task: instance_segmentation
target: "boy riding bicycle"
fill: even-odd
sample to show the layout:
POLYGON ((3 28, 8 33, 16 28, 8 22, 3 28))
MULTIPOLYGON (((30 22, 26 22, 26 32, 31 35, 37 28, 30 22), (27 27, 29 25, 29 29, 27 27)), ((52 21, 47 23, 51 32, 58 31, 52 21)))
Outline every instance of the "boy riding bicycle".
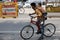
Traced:
POLYGON ((41 27, 40 29, 40 24, 42 20, 43 16, 43 12, 46 12, 44 11, 43 10, 41 6, 41 2, 40 4, 39 2, 37 7, 35 3, 31 3, 31 6, 34 11, 36 12, 29 15, 37 14, 35 15, 38 15, 33 18, 37 18, 37 20, 36 25, 38 29, 36 33, 37 34, 41 33, 41 29, 40 31, 41 27))

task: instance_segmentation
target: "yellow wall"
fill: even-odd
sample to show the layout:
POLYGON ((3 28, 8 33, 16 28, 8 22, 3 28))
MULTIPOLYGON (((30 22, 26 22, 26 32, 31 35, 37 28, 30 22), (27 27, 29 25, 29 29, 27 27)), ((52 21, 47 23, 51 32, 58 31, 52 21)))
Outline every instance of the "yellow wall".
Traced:
POLYGON ((18 17, 18 7, 17 2, 3 2, 5 3, 0 2, 0 17, 18 17), (3 5, 4 4, 9 4, 9 3, 13 5, 15 5, 16 12, 14 16, 10 16, 4 15, 2 13, 3 9, 2 11, 3 5))

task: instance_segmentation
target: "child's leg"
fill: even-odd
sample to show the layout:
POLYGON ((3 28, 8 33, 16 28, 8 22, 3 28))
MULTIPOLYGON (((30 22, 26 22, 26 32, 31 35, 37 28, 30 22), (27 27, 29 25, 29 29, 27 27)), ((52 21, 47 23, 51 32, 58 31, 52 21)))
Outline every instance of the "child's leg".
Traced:
POLYGON ((37 19, 36 25, 38 29, 39 32, 40 29, 40 22, 41 24, 40 19, 37 19))
POLYGON ((36 25, 38 29, 39 31, 40 29, 40 25, 37 21, 36 25))

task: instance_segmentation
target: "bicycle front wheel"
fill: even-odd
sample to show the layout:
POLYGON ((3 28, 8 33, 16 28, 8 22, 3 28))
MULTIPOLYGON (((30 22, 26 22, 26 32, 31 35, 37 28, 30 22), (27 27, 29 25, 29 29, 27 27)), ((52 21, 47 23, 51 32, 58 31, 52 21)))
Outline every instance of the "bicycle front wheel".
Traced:
POLYGON ((24 39, 29 39, 33 36, 34 32, 34 28, 32 26, 28 25, 24 27, 23 27, 20 33, 20 36, 24 39))
POLYGON ((44 36, 49 37, 53 36, 54 33, 55 35, 56 28, 54 24, 50 23, 49 23, 45 25, 44 30, 44 36))

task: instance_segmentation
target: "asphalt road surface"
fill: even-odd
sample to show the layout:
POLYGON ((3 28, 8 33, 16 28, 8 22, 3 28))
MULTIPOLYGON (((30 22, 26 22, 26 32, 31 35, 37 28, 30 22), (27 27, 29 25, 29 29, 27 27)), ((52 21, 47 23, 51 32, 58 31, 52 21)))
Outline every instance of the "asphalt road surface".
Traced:
MULTIPOLYGON (((28 14, 19 14, 19 17, 15 19, 16 18, 4 18, 6 19, 0 18, 0 40, 23 40, 20 36, 19 34, 21 29, 26 25, 28 25, 30 21, 30 18, 28 14)), ((60 40, 60 18, 48 18, 45 23, 53 23, 56 27, 56 33, 51 37, 44 37, 44 40, 60 40)), ((28 40, 39 40, 37 39, 41 36, 36 34, 30 39, 28 40)), ((36 26, 34 26, 35 32, 37 30, 36 26)))

